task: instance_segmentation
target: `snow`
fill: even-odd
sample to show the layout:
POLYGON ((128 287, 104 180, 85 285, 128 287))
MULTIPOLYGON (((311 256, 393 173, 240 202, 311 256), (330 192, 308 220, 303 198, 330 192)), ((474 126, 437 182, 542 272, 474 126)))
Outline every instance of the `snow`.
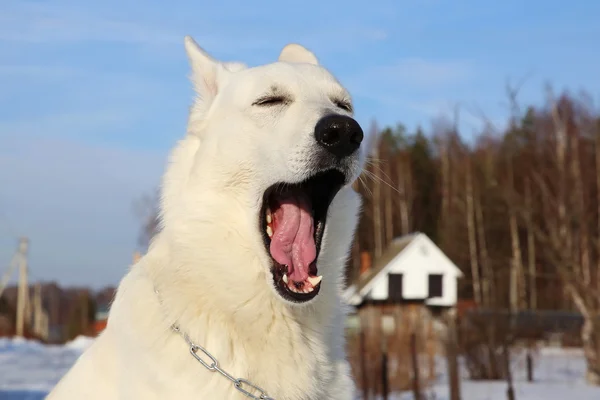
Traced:
POLYGON ((79 336, 72 340, 72 341, 65 344, 65 347, 82 352, 90 346, 94 341, 94 339, 90 337, 83 336, 79 336))
MULTIPOLYGON (((587 400, 600 400, 600 387, 588 386, 585 382, 585 375, 586 367, 582 351, 578 349, 550 348, 548 347, 539 349, 534 355, 534 382, 528 384, 526 374, 526 360, 524 351, 513 351, 512 362, 513 383, 516 400, 562 400, 566 399, 587 400)), ((507 384, 503 381, 472 381, 468 379, 467 371, 461 365, 461 390, 462 400, 507 400, 507 384)), ((438 381, 433 387, 426 389, 427 399, 440 400, 449 400, 449 390, 445 368, 445 364, 441 363, 438 367, 439 376, 438 381)), ((390 400, 413 400, 412 392, 390 396, 390 400)))
MULTIPOLYGON (((46 345, 30 340, 0 338, 0 400, 41 400, 74 363, 79 356, 95 339, 87 337, 79 337, 62 346, 46 345)), ((586 385, 584 380, 585 372, 585 365, 581 351, 576 349, 542 348, 534 357, 535 370, 534 374, 535 382, 527 384, 525 374, 525 360, 523 352, 514 356, 513 367, 515 383, 516 400, 560 400, 572 398, 578 400, 600 400, 600 388, 586 385)), ((506 400, 506 383, 497 381, 471 381, 466 378, 466 372, 462 371, 461 391, 463 400, 506 400)), ((438 381, 434 386, 426 390, 429 399, 442 400, 449 400, 447 381, 443 362, 438 369, 440 375, 438 381)), ((412 393, 408 392, 390 396, 390 400, 412 400, 412 393)))
POLYGON ((41 400, 73 364, 85 348, 94 342, 92 338, 81 336, 62 346, 44 345, 34 341, 16 338, 12 339, 0 338, 0 400, 41 400))

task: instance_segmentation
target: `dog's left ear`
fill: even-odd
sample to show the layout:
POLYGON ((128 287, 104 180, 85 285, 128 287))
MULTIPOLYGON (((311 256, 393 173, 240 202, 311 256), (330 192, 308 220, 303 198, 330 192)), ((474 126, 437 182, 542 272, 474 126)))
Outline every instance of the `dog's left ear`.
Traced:
POLYGON ((319 64, 318 60, 314 54, 310 51, 304 47, 298 44, 292 43, 285 46, 282 50, 279 57, 279 61, 283 62, 298 63, 307 63, 315 65, 319 64))

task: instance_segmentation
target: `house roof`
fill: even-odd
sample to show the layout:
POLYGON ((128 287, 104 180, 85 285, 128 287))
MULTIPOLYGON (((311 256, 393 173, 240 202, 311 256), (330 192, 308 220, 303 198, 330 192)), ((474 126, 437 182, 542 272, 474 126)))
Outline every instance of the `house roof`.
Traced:
MULTIPOLYGON (((371 288, 378 277, 386 273, 391 267, 393 260, 408 247, 419 239, 425 239, 431 245, 437 247, 426 235, 420 232, 417 232, 399 237, 393 240, 379 258, 375 262, 370 270, 359 277, 358 281, 346 289, 343 294, 344 299, 351 304, 359 304, 367 293, 371 288)), ((453 271, 459 277, 464 276, 461 270, 449 259, 444 255, 448 262, 453 267, 453 271)))
POLYGON ((370 282, 382 272, 388 264, 410 244, 418 235, 418 233, 414 233, 400 237, 393 240, 386 249, 369 270, 368 272, 361 275, 356 283, 356 291, 359 292, 370 282))

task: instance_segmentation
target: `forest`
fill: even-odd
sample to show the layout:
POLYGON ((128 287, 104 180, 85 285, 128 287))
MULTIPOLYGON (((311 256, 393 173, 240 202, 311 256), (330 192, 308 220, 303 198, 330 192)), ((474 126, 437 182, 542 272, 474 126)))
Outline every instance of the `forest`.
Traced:
POLYGON ((453 116, 435 119, 429 132, 419 129, 410 133, 401 125, 380 130, 374 122, 369 132, 379 137, 356 189, 363 195, 364 207, 348 267, 347 280, 353 282, 359 276, 361 253, 368 252, 375 260, 394 237, 417 231, 428 234, 464 273, 458 296, 473 301, 479 308, 511 311, 570 310, 581 314, 584 319, 581 337, 588 364, 588 380, 600 384, 600 117, 589 95, 564 92, 555 96, 548 87, 545 104, 521 106, 518 101, 518 90, 507 88, 510 112, 504 127, 497 127, 482 117, 482 130, 467 142, 459 130, 460 108, 453 116))

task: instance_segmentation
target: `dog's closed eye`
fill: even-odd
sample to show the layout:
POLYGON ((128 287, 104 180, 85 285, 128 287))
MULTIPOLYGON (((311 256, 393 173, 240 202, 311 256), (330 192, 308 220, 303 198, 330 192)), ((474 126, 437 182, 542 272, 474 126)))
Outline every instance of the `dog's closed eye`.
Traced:
POLYGON ((339 108, 343 110, 348 112, 352 112, 353 110, 352 104, 349 101, 340 99, 332 99, 332 102, 339 108))
POLYGON ((292 100, 288 97, 280 95, 268 95, 270 96, 265 96, 258 99, 251 105, 255 106, 266 107, 280 105, 288 105, 292 100))

